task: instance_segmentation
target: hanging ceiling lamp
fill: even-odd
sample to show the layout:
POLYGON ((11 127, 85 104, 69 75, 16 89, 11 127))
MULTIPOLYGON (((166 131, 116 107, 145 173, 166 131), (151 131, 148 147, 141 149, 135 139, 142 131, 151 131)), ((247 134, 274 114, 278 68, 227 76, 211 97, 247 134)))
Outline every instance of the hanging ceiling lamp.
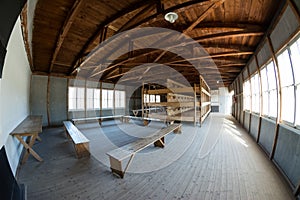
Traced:
POLYGON ((174 12, 170 12, 166 14, 164 18, 166 19, 164 20, 171 22, 169 23, 174 23, 177 18, 178 20, 178 15, 174 12))

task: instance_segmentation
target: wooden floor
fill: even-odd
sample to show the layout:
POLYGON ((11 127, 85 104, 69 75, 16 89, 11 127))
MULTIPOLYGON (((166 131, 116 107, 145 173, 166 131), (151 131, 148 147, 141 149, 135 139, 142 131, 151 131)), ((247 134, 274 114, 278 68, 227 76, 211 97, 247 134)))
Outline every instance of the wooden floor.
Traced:
POLYGON ((31 156, 25 164, 20 167, 17 177, 18 181, 27 185, 28 200, 47 199, 159 199, 244 199, 274 199, 282 200, 293 199, 292 193, 280 174, 253 140, 232 117, 215 114, 210 114, 202 127, 194 127, 192 123, 183 124, 182 134, 169 134, 166 140, 166 147, 161 149, 150 146, 139 153, 130 166, 123 180, 111 174, 108 164, 108 159, 105 152, 134 140, 138 137, 146 136, 164 125, 159 123, 150 123, 150 127, 144 127, 136 123, 124 124, 112 121, 103 123, 101 130, 97 123, 79 125, 79 129, 90 139, 91 158, 76 159, 72 144, 67 138, 62 128, 45 129, 41 135, 42 142, 37 142, 33 147, 45 161, 40 163, 31 156))

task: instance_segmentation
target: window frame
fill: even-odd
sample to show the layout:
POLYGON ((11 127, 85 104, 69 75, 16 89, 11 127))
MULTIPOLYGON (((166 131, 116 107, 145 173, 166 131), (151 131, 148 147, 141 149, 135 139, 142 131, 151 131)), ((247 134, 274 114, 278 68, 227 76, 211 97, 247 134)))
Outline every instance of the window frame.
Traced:
POLYGON ((85 106, 86 102, 85 95, 85 87, 81 86, 68 86, 68 112, 81 111, 85 111, 85 106), (70 109, 70 88, 74 88, 76 92, 75 93, 75 102, 76 108, 70 109), (83 89, 83 98, 78 98, 78 89, 83 89), (83 108, 78 108, 78 101, 79 99, 83 99, 83 108))

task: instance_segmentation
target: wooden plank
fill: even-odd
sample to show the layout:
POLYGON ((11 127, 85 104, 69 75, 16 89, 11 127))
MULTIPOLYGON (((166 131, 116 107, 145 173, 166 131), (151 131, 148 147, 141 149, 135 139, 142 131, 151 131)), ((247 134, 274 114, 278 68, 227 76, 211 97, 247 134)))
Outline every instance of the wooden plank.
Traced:
POLYGON ((146 92, 149 94, 160 94, 175 93, 190 93, 192 94, 194 92, 192 87, 187 87, 183 88, 171 88, 165 89, 149 90, 146 92))
MULTIPOLYGON (((157 107, 161 106, 166 107, 166 106, 171 107, 192 107, 192 109, 194 105, 194 101, 189 101, 191 102, 168 102, 152 103, 147 103, 147 106, 155 106, 157 107)), ((200 104, 201 103, 197 102, 197 106, 200 106, 200 104)))
POLYGON ((28 136, 28 134, 33 133, 41 133, 42 131, 42 116, 38 115, 29 115, 31 116, 27 116, 10 134, 11 135, 15 135, 28 136))
POLYGON ((63 123, 70 136, 75 144, 77 144, 86 143, 90 141, 76 128, 74 124, 71 123, 73 122, 68 121, 64 121, 63 123))
POLYGON ((173 124, 156 132, 152 135, 148 137, 144 138, 141 138, 133 142, 121 147, 122 148, 115 149, 106 153, 108 156, 113 157, 118 160, 121 161, 127 158, 133 154, 143 149, 152 144, 156 141, 170 133, 175 130, 182 126, 180 125, 182 124, 173 124))
POLYGON ((74 21, 81 9, 84 4, 84 0, 76 0, 68 14, 68 15, 62 27, 61 28, 60 33, 57 39, 55 48, 54 52, 52 56, 51 63, 49 69, 49 73, 51 73, 58 54, 65 39, 74 21))
POLYGON ((187 33, 191 31, 202 21, 216 8, 222 4, 223 4, 225 0, 221 0, 219 1, 218 1, 212 4, 199 16, 197 20, 192 23, 184 32, 185 33, 187 33))

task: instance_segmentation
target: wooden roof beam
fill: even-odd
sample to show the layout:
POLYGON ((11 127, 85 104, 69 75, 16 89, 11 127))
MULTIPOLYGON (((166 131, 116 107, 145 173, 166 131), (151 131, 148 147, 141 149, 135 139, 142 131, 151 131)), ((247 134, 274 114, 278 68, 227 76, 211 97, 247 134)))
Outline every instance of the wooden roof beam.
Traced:
MULTIPOLYGON (((218 1, 213 3, 204 11, 200 15, 197 20, 190 25, 187 29, 182 32, 185 34, 186 34, 190 32, 192 30, 202 21, 217 7, 222 4, 226 0, 220 0, 218 1)), ((168 51, 166 50, 162 52, 154 61, 154 62, 158 62, 165 54, 168 51)), ((181 36, 182 35, 178 36, 181 37, 181 36)))
POLYGON ((207 17, 213 10, 219 6, 224 3, 225 0, 220 0, 216 2, 211 5, 199 16, 197 20, 190 25, 183 33, 187 33, 194 29, 197 25, 207 17))
POLYGON ((142 7, 146 5, 152 4, 157 2, 157 0, 150 0, 146 1, 140 1, 122 10, 109 18, 99 25, 98 26, 96 30, 93 34, 87 41, 83 46, 73 62, 73 68, 70 72, 71 75, 72 73, 76 67, 80 65, 80 59, 88 48, 97 38, 100 35, 103 28, 122 16, 127 14, 142 7))
POLYGON ((52 70, 56 60, 58 54, 64 41, 64 40, 68 33, 76 17, 81 10, 81 9, 84 4, 84 0, 76 0, 68 14, 68 15, 61 29, 60 28, 60 33, 58 37, 56 42, 56 46, 53 54, 52 57, 49 69, 49 73, 51 73, 52 70))
MULTIPOLYGON (((152 3, 156 3, 159 1, 157 0, 150 0, 148 1, 141 1, 119 12, 118 13, 99 25, 97 30, 87 41, 81 50, 76 57, 72 65, 73 66, 74 66, 70 73, 74 72, 74 69, 81 64, 80 60, 89 46, 94 42, 101 32, 101 29, 105 26, 109 24, 120 17, 141 7, 142 6, 147 5, 152 3)), ((177 5, 172 7, 165 10, 166 14, 167 12, 176 11, 181 11, 188 7, 194 6, 196 4, 202 5, 203 4, 210 3, 213 1, 209 0, 191 0, 191 1, 180 4, 177 5)), ((135 24, 130 27, 127 28, 130 29, 137 26, 149 21, 150 20, 155 18, 161 13, 157 12, 156 13, 135 24)))

